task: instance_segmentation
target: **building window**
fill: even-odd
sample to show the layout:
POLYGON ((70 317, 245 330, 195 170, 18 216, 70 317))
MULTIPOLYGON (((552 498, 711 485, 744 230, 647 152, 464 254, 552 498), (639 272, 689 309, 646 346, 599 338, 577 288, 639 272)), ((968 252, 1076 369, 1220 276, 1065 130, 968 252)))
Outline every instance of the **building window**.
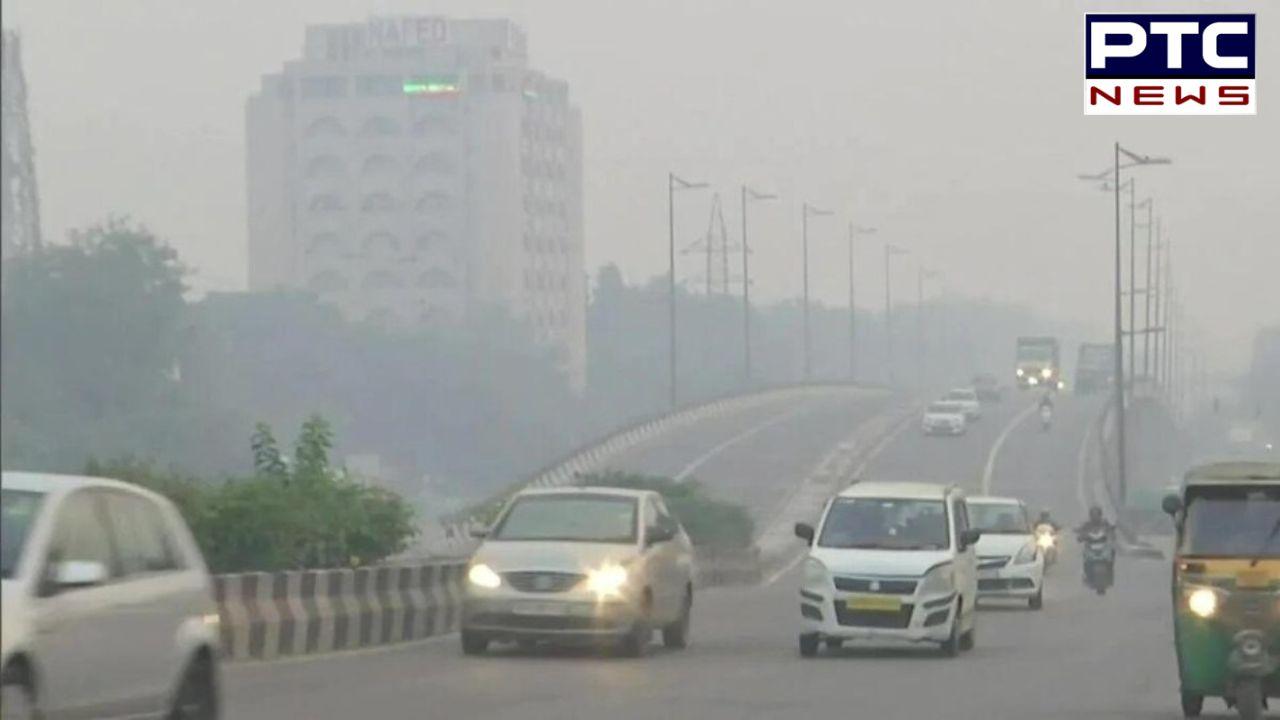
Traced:
POLYGON ((414 170, 420 174, 445 175, 453 174, 457 168, 453 158, 446 152, 433 152, 420 157, 415 163, 414 170))
POLYGON ((386 116, 372 116, 366 120, 362 128, 362 133, 367 136, 382 137, 394 136, 400 134, 400 125, 393 119, 386 116))
POLYGON ((393 75, 368 75, 357 77, 355 83, 357 96, 393 96, 400 95, 402 91, 402 77, 393 75))
POLYGON ((306 176, 311 179, 340 176, 344 171, 344 166, 343 162, 339 157, 332 155, 322 155, 313 158, 307 163, 306 170, 306 176))
POLYGON ((299 82, 299 90, 302 98, 307 99, 338 98, 346 96, 347 84, 347 78, 339 76, 313 76, 301 78, 299 82))
POLYGON ((366 255, 377 256, 393 255, 399 251, 399 243, 396 237, 390 233, 386 232, 377 232, 366 237, 362 245, 362 250, 366 255))
POLYGON ((390 272, 384 271, 374 271, 367 274, 362 283, 362 290, 386 290, 399 288, 401 284, 398 278, 390 272))
POLYGON ((340 292, 348 289, 348 284, 345 278, 339 272, 332 270, 327 270, 316 275, 310 278, 308 282, 308 289, 319 294, 324 294, 340 292))
POLYGON ((344 204, 339 196, 328 193, 314 195, 309 202, 309 209, 314 212, 320 213, 337 212, 344 209, 344 204))
POLYGON ((333 233, 323 233, 313 236, 309 241, 307 251, 312 254, 329 255, 337 253, 341 248, 341 242, 337 234, 333 233))
POLYGON ((457 283, 453 275, 446 270, 439 268, 432 268, 421 275, 418 280, 418 287, 425 289, 451 289, 456 287, 457 283))
POLYGON ((339 137, 346 135, 345 129, 340 121, 331 116, 327 116, 316 119, 307 126, 305 133, 308 138, 339 137))
POLYGON ((419 212, 442 212, 448 210, 451 204, 451 199, 447 194, 439 192, 431 192, 423 195, 416 201, 415 210, 419 212))
POLYGON ((396 208, 396 203, 394 198, 389 194, 385 192, 367 194, 363 199, 361 205, 362 212, 369 213, 382 213, 393 212, 396 208))
POLYGON ((362 173, 367 176, 383 176, 393 174, 397 166, 397 162, 393 157, 383 154, 369 156, 364 162, 362 169, 362 173))

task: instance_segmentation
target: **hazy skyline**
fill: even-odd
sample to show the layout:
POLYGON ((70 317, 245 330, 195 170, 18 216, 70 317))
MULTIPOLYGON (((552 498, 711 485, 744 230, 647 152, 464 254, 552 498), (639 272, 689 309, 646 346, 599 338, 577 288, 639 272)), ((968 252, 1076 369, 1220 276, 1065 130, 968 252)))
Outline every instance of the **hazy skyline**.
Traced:
MULTIPOLYGON (((1137 171, 1139 198, 1152 194, 1174 246, 1175 280, 1214 361, 1240 367, 1255 329, 1280 317, 1280 127, 1271 111, 1280 94, 1277 13, 1262 2, 1218 2, 1215 9, 1258 12, 1259 116, 1242 118, 1085 118, 1081 112, 1081 12, 1088 10, 1199 9, 1203 2, 1073 3, 1050 0, 928 4, 935 21, 919 23, 922 4, 738 0, 616 2, 596 0, 389 2, 327 0, 182 4, 153 0, 121 0, 99 4, 62 0, 25 0, 4 4, 4 25, 22 31, 45 237, 54 240, 111 212, 128 213, 171 241, 193 269, 197 289, 242 289, 245 275, 244 104, 263 76, 300 54, 304 25, 395 13, 514 18, 528 30, 532 66, 566 79, 584 118, 587 272, 614 261, 632 282, 666 271, 666 171, 709 182, 723 195, 731 236, 738 237, 738 184, 780 194, 779 201, 752 205, 751 236, 757 297, 794 297, 799 291, 800 204, 806 201, 837 213, 811 222, 811 276, 815 298, 841 305, 847 296, 844 233, 848 221, 880 228, 858 251, 859 306, 880 309, 884 296, 882 242, 909 247, 954 293, 1022 303, 1109 337, 1112 209, 1110 196, 1075 176, 1107 167, 1113 139, 1140 152, 1171 156, 1175 165, 1137 171)), ((712 191, 679 196, 680 244, 693 243, 706 227, 712 191)), ((915 266, 899 262, 894 295, 914 300, 915 266)), ((678 275, 696 284, 700 259, 684 256, 678 275)))

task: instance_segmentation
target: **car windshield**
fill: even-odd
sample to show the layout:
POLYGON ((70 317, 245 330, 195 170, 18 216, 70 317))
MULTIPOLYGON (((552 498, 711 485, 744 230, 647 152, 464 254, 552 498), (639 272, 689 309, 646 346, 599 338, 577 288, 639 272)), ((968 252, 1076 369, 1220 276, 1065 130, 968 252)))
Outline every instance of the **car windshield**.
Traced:
POLYGON ((7 579, 12 576, 41 502, 43 495, 39 492, 4 489, 0 491, 0 577, 7 579))
POLYGON ((976 398, 975 392, 971 390, 952 390, 944 397, 949 400, 962 401, 970 401, 976 398))
POLYGON ((1189 493, 1181 552, 1188 555, 1280 558, 1280 533, 1276 530, 1280 519, 1280 487, 1264 488, 1216 488, 1197 490, 1189 493))
POLYGON ((1052 351, 1049 346, 1037 345, 1023 345, 1018 348, 1018 359, 1023 361, 1048 362, 1052 360, 1052 351))
POLYGON ((1016 504, 1006 503, 979 503, 969 502, 968 507, 970 525, 972 529, 980 530, 985 534, 1030 534, 1030 528, 1024 508, 1016 504))
POLYGON ((955 403, 945 402, 933 402, 928 407, 928 412, 933 413, 948 414, 959 413, 961 409, 959 405, 955 403))
POLYGON ((516 500, 492 533, 492 539, 506 541, 557 541, 613 543, 634 543, 637 536, 637 503, 633 498, 583 494, 571 495, 528 496, 516 500))
POLYGON ((825 519, 818 543, 819 547, 900 550, 939 550, 949 547, 948 523, 943 502, 934 500, 874 498, 838 498, 833 503, 825 519))

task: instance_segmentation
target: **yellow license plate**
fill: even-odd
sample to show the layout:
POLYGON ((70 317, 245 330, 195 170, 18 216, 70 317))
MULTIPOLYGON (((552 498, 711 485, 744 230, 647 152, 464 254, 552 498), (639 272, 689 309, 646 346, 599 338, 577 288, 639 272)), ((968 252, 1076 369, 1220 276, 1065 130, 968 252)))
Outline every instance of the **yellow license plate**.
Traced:
POLYGON ((886 612, 897 612, 902 609, 902 601, 896 597, 874 596, 855 596, 845 599, 846 607, 851 610, 886 612))
POLYGON ((1236 587, 1242 589, 1264 589, 1269 587, 1271 581, 1268 573, 1261 570, 1243 570, 1237 573, 1236 580, 1236 587))

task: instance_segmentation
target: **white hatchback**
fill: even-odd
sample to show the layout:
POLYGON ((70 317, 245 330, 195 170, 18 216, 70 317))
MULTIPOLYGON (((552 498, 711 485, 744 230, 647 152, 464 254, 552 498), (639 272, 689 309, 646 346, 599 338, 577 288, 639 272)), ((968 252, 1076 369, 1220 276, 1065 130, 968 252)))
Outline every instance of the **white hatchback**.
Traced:
POLYGON ((955 388, 946 393, 941 400, 951 403, 956 403, 961 407, 967 420, 974 421, 982 417, 982 406, 976 390, 972 388, 955 388))
POLYGON ((996 497, 973 497, 968 500, 971 525, 983 534, 976 547, 979 565, 978 588, 980 598, 1012 598, 1025 600, 1033 611, 1043 607, 1044 556, 1039 546, 1024 503, 1014 498, 996 497))
POLYGON ((3 670, 3 717, 76 717, 115 718, 166 717, 210 719, 218 717, 218 617, 204 560, 177 510, 165 498, 132 485, 94 478, 4 472, 0 500, 0 520, 3 581, 3 630, 0 653, 3 670))
POLYGON ((969 529, 964 494, 958 487, 918 483, 857 482, 828 502, 818 526, 796 524, 796 534, 810 543, 800 590, 802 625, 798 646, 803 657, 813 656, 824 641, 830 647, 839 647, 845 640, 898 641, 938 644, 950 657, 973 646, 976 622, 977 578, 974 546, 981 533, 969 529))

